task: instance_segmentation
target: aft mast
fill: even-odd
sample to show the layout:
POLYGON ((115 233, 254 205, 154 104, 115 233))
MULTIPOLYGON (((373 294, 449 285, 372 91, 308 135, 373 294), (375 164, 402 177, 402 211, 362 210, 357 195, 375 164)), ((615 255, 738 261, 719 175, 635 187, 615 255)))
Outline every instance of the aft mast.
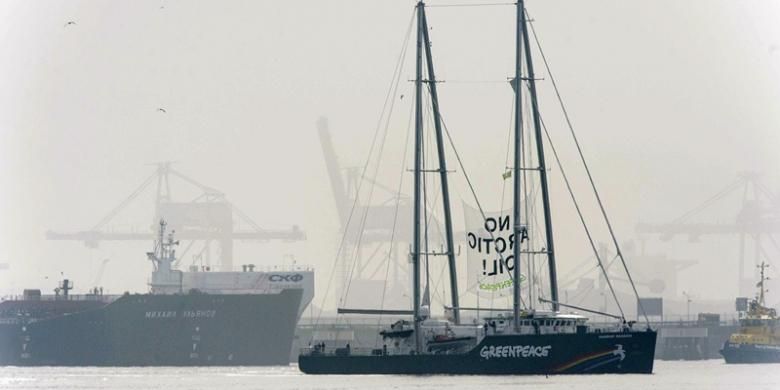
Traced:
POLYGON ((539 114, 534 72, 525 14, 524 1, 518 0, 517 5, 516 50, 516 60, 514 84, 515 100, 514 188, 513 205, 514 233, 516 239, 513 251, 514 264, 513 273, 514 298, 513 309, 514 328, 519 331, 521 298, 520 277, 520 270, 521 240, 516 237, 523 237, 523 228, 521 224, 521 190, 522 178, 521 174, 522 166, 522 139, 523 135, 522 120, 521 81, 527 80, 529 85, 530 98, 538 164, 537 168, 528 168, 539 171, 544 218, 546 245, 544 251, 548 259, 551 301, 553 311, 557 312, 559 308, 556 268, 548 184, 542 139, 541 122, 539 114), (528 77, 522 78, 522 63, 524 54, 528 77))
POLYGON ((529 41, 528 30, 525 19, 525 14, 522 0, 518 4, 522 18, 519 21, 521 25, 526 64, 532 109, 532 115, 538 160, 538 172, 539 170, 545 228, 546 248, 546 252, 548 259, 548 265, 552 308, 555 313, 559 310, 559 304, 556 267, 551 214, 548 184, 541 127, 541 122, 539 114, 534 70, 529 41))

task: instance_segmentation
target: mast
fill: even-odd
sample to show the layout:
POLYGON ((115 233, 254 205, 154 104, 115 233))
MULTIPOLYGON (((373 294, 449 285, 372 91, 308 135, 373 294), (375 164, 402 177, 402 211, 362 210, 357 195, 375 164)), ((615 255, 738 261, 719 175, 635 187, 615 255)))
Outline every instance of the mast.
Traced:
POLYGON ((438 97, 429 35, 427 21, 424 8, 422 8, 422 27, 427 66, 428 78, 427 82, 430 89, 431 98, 436 137, 439 168, 438 170, 440 175, 444 216, 445 233, 447 246, 446 253, 448 260, 449 276, 450 280, 451 302, 453 309, 454 323, 460 324, 460 315, 458 294, 457 275, 454 250, 454 245, 449 193, 447 170, 438 97))
POLYGON ((412 261, 413 265, 413 316, 416 354, 421 352, 422 342, 420 331, 420 227, 421 202, 420 195, 421 186, 422 138, 423 122, 422 99, 422 63, 423 29, 423 11, 424 3, 420 0, 417 5, 417 34, 416 57, 415 100, 415 146, 414 169, 414 201, 412 261))
MULTIPOLYGON (((548 184, 541 127, 541 122, 538 109, 538 105, 534 71, 527 26, 526 24, 524 8, 519 10, 522 17, 520 20, 522 27, 523 44, 524 48, 532 108, 532 115, 538 161, 538 169, 540 176, 541 192, 542 198, 545 229, 546 245, 546 250, 548 258, 548 262, 552 308, 555 313, 559 310, 558 288, 552 225, 548 184)), ((518 7, 522 6, 523 1, 519 1, 518 7)))
POLYGON ((521 91, 520 87, 522 66, 521 49, 523 29, 524 0, 518 0, 517 9, 515 79, 514 77, 515 103, 514 110, 515 114, 514 143, 514 165, 513 216, 513 231, 515 239, 513 251, 513 323, 515 331, 520 331, 521 292, 520 285, 520 265, 521 243, 519 238, 523 236, 521 224, 521 204, 520 200, 521 190, 522 141, 522 120, 521 91))
POLYGON ((768 277, 765 277, 765 269, 770 266, 763 262, 758 266, 756 267, 760 269, 760 281, 757 285, 759 288, 758 302, 763 308, 765 300, 765 281, 769 279, 768 277))

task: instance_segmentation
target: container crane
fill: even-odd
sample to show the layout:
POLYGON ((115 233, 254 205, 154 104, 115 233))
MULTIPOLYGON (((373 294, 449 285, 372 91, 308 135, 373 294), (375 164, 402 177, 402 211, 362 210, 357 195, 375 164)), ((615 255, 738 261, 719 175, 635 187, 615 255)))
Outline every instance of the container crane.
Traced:
POLYGON ((182 241, 190 241, 180 259, 198 242, 203 245, 199 257, 206 256, 207 263, 211 264, 210 249, 213 242, 219 245, 219 256, 217 260, 223 271, 230 271, 233 267, 233 244, 235 240, 262 241, 276 240, 287 241, 305 240, 305 233, 297 226, 283 230, 274 230, 262 228, 226 198, 222 192, 201 183, 172 168, 170 162, 157 163, 155 172, 145 180, 126 198, 101 219, 90 229, 72 232, 46 231, 46 238, 51 240, 81 241, 89 248, 97 248, 103 241, 149 241, 155 238, 154 223, 162 218, 166 219, 182 241), (127 230, 110 229, 111 221, 137 199, 142 194, 154 186, 156 182, 155 197, 155 212, 150 225, 146 228, 127 230), (200 191, 200 195, 190 202, 173 202, 171 191, 171 179, 176 179, 200 191), (248 229, 236 230, 234 221, 250 226, 248 229))

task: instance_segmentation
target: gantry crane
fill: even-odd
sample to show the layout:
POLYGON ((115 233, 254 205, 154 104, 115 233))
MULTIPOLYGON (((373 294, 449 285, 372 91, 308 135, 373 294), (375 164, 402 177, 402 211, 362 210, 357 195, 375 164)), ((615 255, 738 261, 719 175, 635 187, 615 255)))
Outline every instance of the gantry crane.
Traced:
POLYGON ((90 229, 73 232, 61 232, 47 231, 46 238, 50 240, 61 240, 82 241, 89 248, 96 248, 104 241, 120 241, 133 240, 150 241, 154 239, 154 224, 161 219, 168 221, 169 226, 175 230, 179 239, 188 243, 179 258, 183 258, 196 243, 202 244, 199 256, 206 256, 206 264, 211 264, 211 244, 216 243, 219 249, 216 261, 225 272, 233 269, 233 240, 265 241, 272 240, 293 241, 305 239, 305 233, 297 226, 284 230, 271 230, 262 228, 226 198, 225 194, 211 187, 204 185, 172 168, 170 162, 157 163, 155 172, 140 184, 131 194, 90 229), (145 228, 129 230, 119 230, 110 228, 111 221, 156 182, 155 211, 149 226, 145 228), (177 202, 173 200, 171 192, 171 178, 177 179, 203 192, 193 200, 188 202, 177 202), (237 230, 234 222, 240 222, 244 225, 248 225, 249 229, 237 230))
POLYGON ((399 193, 397 189, 392 189, 369 177, 361 177, 362 172, 355 168, 343 168, 339 163, 332 141, 327 119, 323 117, 317 121, 317 129, 334 198, 344 242, 338 261, 340 266, 342 290, 342 296, 351 274, 353 280, 371 280, 386 268, 387 263, 380 261, 373 261, 378 255, 385 254, 387 258, 394 266, 391 284, 391 288, 398 289, 405 285, 401 280, 405 280, 404 267, 399 266, 399 259, 405 259, 405 256, 399 257, 397 248, 406 248, 400 243, 407 242, 411 234, 410 228, 412 211, 408 196, 399 193), (378 189, 388 197, 378 204, 368 204, 371 199, 360 199, 360 182, 378 189), (368 256, 363 256, 363 250, 367 250, 368 256))
POLYGON ((687 235, 690 242, 698 241, 702 236, 723 235, 737 235, 739 239, 738 270, 738 290, 741 295, 750 293, 753 280, 745 278, 745 262, 748 240, 753 240, 755 263, 760 264, 762 258, 769 262, 773 260, 768 254, 764 245, 768 241, 779 252, 780 246, 772 234, 780 233, 780 199, 762 183, 758 174, 753 172, 744 172, 739 174, 736 180, 724 188, 715 195, 670 223, 662 224, 638 224, 636 229, 639 234, 658 234, 661 240, 667 241, 679 235, 687 235), (741 192, 741 198, 742 202, 733 222, 727 223, 714 223, 692 222, 693 218, 701 213, 719 201, 736 192, 741 192))

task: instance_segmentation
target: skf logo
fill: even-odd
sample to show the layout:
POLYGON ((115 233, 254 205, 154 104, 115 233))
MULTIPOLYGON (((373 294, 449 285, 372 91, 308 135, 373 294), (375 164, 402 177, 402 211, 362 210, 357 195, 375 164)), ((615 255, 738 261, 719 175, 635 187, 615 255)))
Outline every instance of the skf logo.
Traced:
POLYGON ((273 274, 269 276, 269 280, 272 282, 298 282, 302 280, 303 279, 303 275, 299 274, 291 274, 283 275, 277 274, 273 274))

